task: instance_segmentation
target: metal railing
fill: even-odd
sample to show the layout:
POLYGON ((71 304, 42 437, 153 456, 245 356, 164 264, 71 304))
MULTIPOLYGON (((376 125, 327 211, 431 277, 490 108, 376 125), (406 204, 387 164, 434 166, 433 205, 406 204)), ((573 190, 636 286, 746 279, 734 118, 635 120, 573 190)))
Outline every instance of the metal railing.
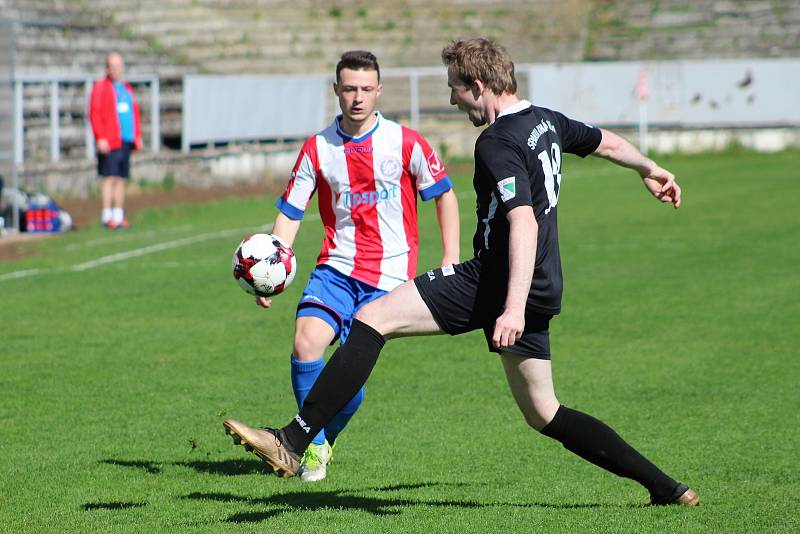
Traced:
MULTIPOLYGON (((89 74, 61 75, 43 75, 19 75, 14 78, 14 162, 21 166, 25 160, 25 144, 24 89, 26 85, 48 85, 49 92, 50 162, 57 162, 61 160, 60 118, 61 105, 60 98, 60 85, 65 84, 84 84, 84 107, 86 111, 84 123, 85 157, 91 160, 96 156, 92 129, 89 120, 88 109, 92 86, 97 77, 89 74)), ((149 85, 150 91, 149 107, 150 113, 150 145, 152 153, 159 152, 161 143, 160 126, 160 80, 156 74, 126 76, 126 81, 133 85, 142 84, 149 85)))

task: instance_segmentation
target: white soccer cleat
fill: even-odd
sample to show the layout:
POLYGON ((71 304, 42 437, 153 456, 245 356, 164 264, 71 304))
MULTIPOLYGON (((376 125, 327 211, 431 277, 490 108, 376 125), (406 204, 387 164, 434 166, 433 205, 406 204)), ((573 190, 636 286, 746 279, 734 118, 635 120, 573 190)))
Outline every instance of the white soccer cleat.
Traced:
POLYGON ((332 457, 333 449, 327 440, 321 445, 310 444, 303 456, 300 465, 299 474, 302 481, 307 482, 313 482, 325 479, 327 475, 327 466, 332 457))

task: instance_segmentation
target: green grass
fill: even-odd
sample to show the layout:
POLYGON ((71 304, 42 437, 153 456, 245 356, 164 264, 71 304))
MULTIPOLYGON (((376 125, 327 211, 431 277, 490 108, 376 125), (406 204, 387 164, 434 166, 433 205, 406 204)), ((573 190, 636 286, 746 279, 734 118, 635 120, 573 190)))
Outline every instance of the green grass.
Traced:
MULTIPOLYGON (((695 510, 642 507, 647 494, 634 483, 602 472, 527 428, 510 398, 497 357, 486 353, 482 334, 392 341, 384 351, 367 387, 366 401, 340 442, 329 480, 313 485, 266 476, 259 462, 223 435, 221 420, 229 415, 251 423, 285 424, 296 411, 287 375, 294 307, 319 247, 320 223, 308 220, 298 237, 299 279, 268 311, 256 307, 230 277, 230 254, 242 235, 274 218, 273 198, 228 199, 204 206, 180 206, 143 212, 129 233, 108 233, 95 228, 29 244, 38 255, 0 266, 0 531, 115 532, 259 531, 274 532, 727 532, 798 531, 798 492, 800 292, 797 201, 800 195, 797 152, 763 155, 737 153, 662 158, 684 186, 684 205, 678 212, 649 199, 633 174, 598 160, 565 160, 559 219, 566 284, 563 315, 552 322, 555 378, 561 401, 605 420, 664 469, 699 490, 705 505, 695 510), (226 235, 77 272, 70 267, 120 252, 232 228, 226 235), (40 268, 39 274, 3 281, 2 274, 40 268)), ((438 261, 438 233, 430 204, 422 205, 422 270, 438 261)), ((469 176, 458 176, 465 259, 475 222, 469 176)))

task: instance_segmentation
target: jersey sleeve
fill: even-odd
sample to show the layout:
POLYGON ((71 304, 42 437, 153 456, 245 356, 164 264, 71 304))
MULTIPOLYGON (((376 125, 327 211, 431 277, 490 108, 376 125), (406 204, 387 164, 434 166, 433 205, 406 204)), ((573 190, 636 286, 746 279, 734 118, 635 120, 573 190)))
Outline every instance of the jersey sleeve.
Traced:
POLYGON ((481 166, 482 175, 491 177, 496 198, 502 203, 507 212, 519 206, 533 206, 531 195, 531 180, 524 156, 519 145, 512 140, 498 135, 481 136, 476 144, 475 149, 476 164, 481 166))
POLYGON ((452 189, 452 182, 448 176, 445 168, 436 152, 422 136, 412 130, 405 130, 411 141, 411 151, 408 163, 409 173, 416 178, 416 187, 423 201, 427 201, 437 197, 452 189))
POLYGON ((580 121, 572 119, 559 112, 553 111, 556 119, 559 125, 559 130, 562 146, 562 151, 584 157, 594 152, 598 147, 602 139, 602 134, 599 128, 592 126, 580 121))
POLYGON ((276 206, 284 215, 293 220, 301 220, 310 201, 316 189, 318 161, 316 146, 316 136, 308 139, 302 148, 292 171, 290 180, 283 194, 276 202, 276 206))

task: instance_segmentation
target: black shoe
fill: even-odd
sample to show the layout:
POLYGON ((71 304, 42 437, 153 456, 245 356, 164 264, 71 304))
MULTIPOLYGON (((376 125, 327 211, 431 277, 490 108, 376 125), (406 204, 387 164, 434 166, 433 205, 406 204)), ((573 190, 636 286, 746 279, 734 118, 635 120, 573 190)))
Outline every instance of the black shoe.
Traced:
POLYGON ((658 506, 665 505, 680 505, 692 507, 699 506, 700 504, 700 499, 697 493, 684 484, 679 484, 671 495, 667 498, 660 498, 653 496, 651 496, 650 504, 658 506))

